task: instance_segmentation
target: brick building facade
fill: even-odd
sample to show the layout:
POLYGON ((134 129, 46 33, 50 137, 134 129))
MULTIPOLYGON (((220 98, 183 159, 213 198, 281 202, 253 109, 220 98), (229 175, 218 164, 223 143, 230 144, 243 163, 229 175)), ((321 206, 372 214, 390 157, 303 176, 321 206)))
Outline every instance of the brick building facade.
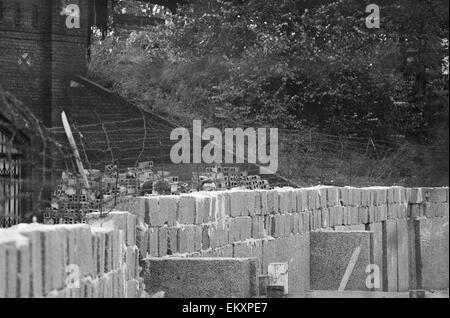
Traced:
POLYGON ((90 14, 94 0, 0 0, 0 84, 5 89, 13 94, 31 109, 35 115, 49 127, 59 123, 60 111, 67 103, 66 98, 69 85, 69 76, 74 73, 83 74, 86 70, 86 62, 90 38, 90 14), (77 4, 80 9, 80 28, 67 28, 66 23, 67 16, 60 13, 68 4, 77 4))

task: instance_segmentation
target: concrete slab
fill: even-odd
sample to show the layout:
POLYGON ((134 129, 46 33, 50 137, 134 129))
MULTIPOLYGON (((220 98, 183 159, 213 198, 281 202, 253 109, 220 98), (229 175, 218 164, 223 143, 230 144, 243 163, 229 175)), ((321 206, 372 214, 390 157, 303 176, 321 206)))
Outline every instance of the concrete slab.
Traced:
POLYGON ((418 272, 418 277, 420 288, 424 289, 443 290, 449 288, 449 217, 433 218, 432 219, 422 218, 417 220, 418 231, 417 232, 418 237, 416 251, 416 256, 418 272))
POLYGON ((366 231, 350 232, 320 231, 313 231, 311 235, 311 289, 316 290, 338 290, 345 276, 349 277, 345 290, 359 290, 364 291, 369 289, 366 286, 366 281, 367 275, 365 271, 367 267, 373 259, 373 254, 371 250, 371 237, 372 233, 366 231), (358 249, 353 269, 347 272, 352 262, 353 257, 358 249))
POLYGON ((373 232, 373 242, 374 264, 378 266, 380 274, 379 288, 375 288, 375 291, 382 291, 383 289, 383 280, 384 282, 383 273, 383 237, 382 224, 380 223, 372 223, 368 225, 368 230, 372 232, 373 232))
POLYGON ((257 292, 256 287, 256 259, 222 258, 148 258, 143 260, 143 276, 147 293, 154 294, 161 291, 165 292, 167 298, 247 298, 255 296, 257 292))
POLYGON ((269 263, 288 263, 289 271, 289 292, 307 292, 310 288, 310 238, 308 233, 298 235, 272 240, 263 240, 263 263, 262 274, 267 276, 269 263))
POLYGON ((397 271, 398 279, 398 292, 404 292, 409 291, 410 287, 409 276, 409 250, 408 227, 408 223, 406 219, 397 219, 397 251, 398 267, 397 271))
POLYGON ((384 281, 383 285, 384 287, 384 291, 394 292, 398 292, 398 259, 397 236, 397 224, 396 220, 389 220, 383 222, 383 252, 384 262, 385 266, 383 267, 384 273, 383 272, 384 281))

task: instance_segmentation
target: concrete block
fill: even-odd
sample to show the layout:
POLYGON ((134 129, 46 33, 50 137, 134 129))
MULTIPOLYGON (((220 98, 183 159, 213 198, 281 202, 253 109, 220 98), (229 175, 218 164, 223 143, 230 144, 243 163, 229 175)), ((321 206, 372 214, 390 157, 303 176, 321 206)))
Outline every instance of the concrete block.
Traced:
POLYGON ((194 224, 198 225, 203 223, 205 216, 209 214, 209 201, 207 201, 207 198, 196 194, 195 199, 195 213, 194 224))
POLYGON ((330 207, 336 206, 340 204, 339 201, 339 188, 335 187, 327 187, 327 206, 330 207))
POLYGON ((29 245, 29 240, 23 236, 14 231, 6 230, 0 230, 0 280, 1 278, 0 287, 0 295, 4 298, 17 298, 20 294, 20 285, 17 284, 18 272, 18 248, 22 245, 29 245))
POLYGON ((407 197, 408 203, 422 203, 424 199, 422 195, 422 189, 420 188, 408 188, 407 191, 407 197))
POLYGON ((158 256, 161 257, 165 256, 167 255, 168 247, 167 249, 168 234, 169 230, 168 227, 160 227, 162 228, 158 228, 158 256))
POLYGON ((408 250, 409 256, 409 277, 410 289, 413 290, 420 289, 418 278, 417 262, 416 255, 420 255, 416 253, 416 249, 418 249, 420 245, 417 241, 418 237, 417 233, 419 229, 419 224, 416 219, 407 219, 408 229, 408 242, 409 252, 408 250))
POLYGON ((278 215, 273 215, 271 218, 271 230, 270 234, 272 237, 276 237, 276 238, 284 236, 285 231, 284 226, 285 226, 284 217, 281 215, 276 214, 278 215))
POLYGON ((398 292, 404 292, 409 291, 410 287, 409 277, 410 277, 409 270, 410 272, 409 263, 409 251, 408 224, 406 219, 399 219, 396 221, 397 229, 397 247, 398 277, 398 292))
POLYGON ((107 229, 97 228, 94 227, 91 229, 93 237, 95 237, 94 243, 97 245, 93 247, 94 252, 95 264, 97 264, 97 268, 96 271, 98 276, 102 276, 105 272, 106 267, 107 269, 106 258, 106 233, 107 229))
POLYGON ((333 208, 335 211, 334 213, 336 214, 335 221, 335 225, 343 225, 345 220, 344 219, 344 209, 346 209, 342 206, 337 206, 333 208))
POLYGON ((178 245, 177 249, 179 253, 183 254, 193 252, 195 251, 194 246, 195 235, 194 234, 194 226, 192 225, 186 225, 188 226, 183 226, 179 228, 178 227, 177 237, 177 241, 178 245))
POLYGON ((318 207, 319 209, 326 208, 327 206, 327 194, 328 188, 326 187, 317 187, 317 189, 319 196, 318 207))
POLYGON ((302 233, 306 233, 310 231, 311 229, 310 224, 311 214, 309 213, 304 213, 302 214, 303 220, 303 228, 302 233))
POLYGON ((262 240, 253 240, 255 241, 237 242, 232 244, 233 248, 233 252, 232 257, 237 258, 255 258, 257 261, 257 274, 259 275, 261 271, 262 261, 262 240))
POLYGON ((430 219, 424 218, 416 220, 416 231, 417 235, 416 240, 416 260, 418 260, 417 267, 419 276, 418 279, 420 288, 430 290, 444 290, 449 288, 449 217, 442 217, 430 219))
POLYGON ((209 229, 209 225, 203 225, 202 228, 202 250, 209 250, 211 246, 211 243, 209 233, 210 235, 209 229))
POLYGON ((385 259, 385 263, 386 265, 384 275, 384 281, 383 285, 384 287, 384 291, 394 292, 398 292, 398 256, 397 233, 397 220, 389 220, 382 223, 383 225, 383 252, 385 259))
POLYGON ((357 206, 350 206, 349 208, 351 221, 350 222, 351 225, 355 225, 359 224, 359 211, 357 206))
MULTIPOLYGON (((202 255, 205 257, 227 258, 232 258, 233 256, 233 244, 236 244, 234 243, 232 244, 227 244, 227 245, 216 248, 209 251, 208 255, 202 255)), ((193 256, 194 258, 197 256, 193 256)))
POLYGON ((138 296, 138 281, 133 279, 126 282, 126 298, 137 298, 138 296))
POLYGON ((308 199, 308 210, 314 210, 319 208, 320 206, 320 201, 319 192, 317 188, 309 188, 307 189, 308 199))
POLYGON ((368 188, 362 188, 360 189, 361 193, 361 206, 366 207, 370 205, 371 193, 370 194, 371 190, 368 188))
POLYGON ((347 271, 348 281, 344 290, 359 290, 364 291, 368 290, 366 286, 366 279, 367 275, 365 271, 367 267, 373 261, 373 251, 371 251, 371 237, 372 233, 363 231, 358 232, 313 231, 311 234, 311 290, 338 290, 347 271), (354 266, 352 270, 349 264, 354 256, 357 256, 354 261, 354 266))
POLYGON ((314 229, 318 229, 321 228, 322 224, 322 211, 318 209, 317 210, 313 210, 313 216, 314 220, 313 225, 314 225, 314 229))
POLYGON ((261 212, 263 215, 267 215, 271 213, 270 209, 269 208, 269 191, 262 191, 260 192, 261 198, 261 212))
POLYGON ((163 215, 164 211, 166 214, 168 210, 160 211, 159 203, 159 197, 150 197, 145 199, 145 220, 148 225, 154 227, 160 227, 164 225, 168 218, 168 215, 163 215))
POLYGON ((30 298, 31 279, 30 281, 31 273, 30 274, 31 266, 31 251, 30 247, 29 240, 22 236, 23 237, 16 241, 17 253, 17 287, 18 289, 17 296, 21 298, 30 298))
MULTIPOLYGON (((260 215, 256 215, 252 217, 252 233, 251 237, 255 239, 259 239, 264 237, 264 217, 260 215)), ((298 214, 294 214, 297 215, 298 217, 298 214)))
POLYGON ((308 194, 306 190, 304 189, 297 189, 295 190, 297 203, 296 205, 297 207, 297 211, 300 212, 308 211, 309 210, 308 203, 308 194))
POLYGON ((261 200, 262 198, 262 194, 261 196, 262 191, 256 190, 254 192, 253 190, 254 196, 254 211, 255 215, 262 215, 263 213, 263 209, 261 200))
POLYGON ((377 206, 377 211, 376 218, 377 222, 386 221, 388 218, 387 205, 379 205, 381 206, 377 206))
POLYGON ((358 208, 358 223, 361 224, 368 224, 369 222, 369 209, 367 206, 363 206, 358 208))
POLYGON ((256 214, 256 206, 255 208, 256 202, 256 191, 247 191, 246 194, 247 198, 246 203, 247 201, 247 209, 246 207, 247 212, 246 214, 250 216, 252 216, 256 214))
POLYGON ((247 197, 245 192, 241 191, 231 191, 230 193, 229 191, 230 197, 230 203, 231 209, 230 213, 231 217, 237 217, 245 215, 248 215, 247 208, 247 197))
POLYGON ((373 248, 372 246, 374 260, 373 263, 378 266, 379 272, 379 281, 373 283, 380 288, 374 288, 375 291, 383 291, 383 283, 384 279, 383 274, 383 267, 384 269, 383 262, 383 232, 382 223, 380 222, 378 223, 372 223, 368 224, 368 230, 373 233, 373 248))
POLYGON ((150 258, 144 260, 143 275, 147 293, 152 294, 162 291, 166 292, 166 297, 171 298, 248 298, 256 296, 256 259, 216 258, 172 258, 166 259, 150 258))
POLYGON ((321 213, 321 227, 324 228, 330 227, 330 212, 328 208, 322 208, 321 213))
POLYGON ((369 205, 368 209, 369 215, 369 223, 375 223, 377 222, 376 217, 377 209, 378 209, 377 207, 373 205, 369 205))
POLYGON ((193 196, 189 195, 181 195, 179 200, 178 203, 178 210, 177 219, 179 223, 184 224, 194 224, 195 218, 195 199, 193 196))
POLYGON ((216 219, 219 220, 223 219, 227 216, 231 216, 231 207, 230 196, 228 192, 219 192, 217 193, 217 197, 216 206, 217 204, 216 212, 219 217, 216 219))
POLYGON ((300 233, 300 227, 301 225, 299 219, 300 221, 301 217, 299 213, 295 213, 290 215, 291 231, 291 233, 295 235, 299 233, 300 233))
POLYGON ((268 208, 269 214, 272 214, 279 213, 279 201, 278 194, 277 190, 270 190, 267 192, 267 196, 268 208))
POLYGON ((178 228, 174 227, 168 227, 167 230, 167 255, 173 255, 178 253, 179 252, 178 249, 179 244, 178 243, 178 228))
POLYGON ((289 270, 289 291, 293 293, 298 293, 303 294, 310 290, 310 244, 309 233, 282 238, 269 240, 265 239, 262 240, 262 250, 263 254, 262 271, 263 276, 268 274, 268 264, 273 263, 287 263, 289 270))
POLYGON ((361 206, 362 201, 361 194, 361 189, 357 188, 350 187, 349 190, 349 197, 350 205, 354 207, 358 207, 361 206))
POLYGON ((207 199, 209 199, 208 204, 209 208, 208 208, 204 218, 204 223, 214 222, 219 221, 215 218, 220 216, 216 213, 217 201, 217 200, 216 196, 212 195, 207 199))
POLYGON ((240 240, 246 240, 251 238, 252 222, 251 217, 239 217, 241 218, 237 218, 241 226, 241 229, 240 240))
POLYGON ((215 248, 223 246, 228 244, 229 243, 228 238, 229 238, 228 227, 228 223, 222 222, 221 223, 213 224, 208 228, 209 232, 210 242, 210 247, 214 249, 215 248))
POLYGON ((345 188, 347 187, 343 188, 339 188, 339 199, 341 203, 341 205, 346 206, 348 206, 350 204, 349 193, 349 188, 345 188))
POLYGON ((442 217, 447 216, 448 218, 449 212, 449 203, 435 203, 431 202, 426 204, 425 205, 426 210, 424 214, 428 217, 442 217))
POLYGON ((396 203, 403 203, 402 200, 402 194, 401 192, 403 188, 401 187, 396 186, 392 188, 393 190, 393 202, 396 203))
POLYGON ((290 201, 290 190, 286 188, 282 188, 277 190, 278 194, 279 206, 279 210, 281 214, 285 214, 290 213, 291 202, 290 201))
POLYGON ((179 197, 177 196, 163 196, 159 198, 159 204, 160 222, 163 222, 163 224, 167 224, 169 226, 174 226, 177 219, 177 213, 179 197))
POLYGON ((24 236, 28 238, 30 246, 31 267, 30 270, 31 277, 30 278, 32 284, 31 289, 30 297, 38 298, 43 296, 42 267, 43 260, 42 259, 42 255, 41 234, 38 230, 36 225, 31 225, 20 224, 16 228, 19 233, 24 236))
POLYGON ((387 187, 387 202, 388 204, 392 204, 395 203, 394 198, 394 189, 393 187, 389 187, 388 189, 387 187))
POLYGON ((238 218, 230 218, 229 221, 229 242, 231 243, 236 242, 241 240, 241 224, 238 218))
POLYGON ((199 251, 202 249, 202 227, 200 226, 194 226, 194 251, 198 252, 199 251))
MULTIPOLYGON (((147 252, 149 256, 153 256, 155 257, 159 255, 159 251, 158 234, 158 228, 149 228, 147 232, 148 234, 148 248, 147 252)), ((146 257, 146 255, 142 255, 145 257, 146 257)))

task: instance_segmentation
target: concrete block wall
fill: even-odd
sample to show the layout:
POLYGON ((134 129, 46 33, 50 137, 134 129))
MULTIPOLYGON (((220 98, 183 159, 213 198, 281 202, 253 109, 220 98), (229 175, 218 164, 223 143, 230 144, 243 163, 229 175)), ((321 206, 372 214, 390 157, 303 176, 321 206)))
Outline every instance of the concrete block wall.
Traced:
MULTIPOLYGON (((316 253, 311 233, 319 231, 370 233, 370 251, 368 258, 382 269, 383 291, 403 291, 413 288, 448 289, 448 246, 449 188, 427 188, 407 189, 400 187, 350 188, 316 187, 301 189, 285 188, 270 190, 247 190, 185 194, 180 196, 159 196, 135 198, 124 207, 129 212, 111 212, 104 219, 94 213, 89 220, 89 225, 20 225, 10 229, 0 230, 0 297, 145 297, 145 283, 139 274, 145 259, 162 258, 177 261, 181 258, 256 258, 256 275, 267 274, 268 263, 289 263, 289 293, 307 292, 315 285, 311 256, 316 253), (74 268, 79 268, 80 288, 68 288, 67 284, 74 268)), ((342 255, 349 254, 347 250, 342 250, 342 255)))
POLYGON ((324 229, 338 231, 373 231, 374 262, 382 268, 383 290, 402 291, 413 286, 411 277, 416 275, 416 257, 411 256, 418 247, 417 238, 421 236, 419 227, 409 225, 421 218, 433 219, 438 218, 449 219, 448 188, 425 188, 409 189, 401 187, 344 188, 332 187, 314 187, 301 189, 283 188, 272 190, 242 190, 223 192, 211 192, 187 194, 179 196, 166 196, 140 197, 130 203, 126 209, 138 216, 139 230, 139 246, 143 257, 255 257, 258 261, 258 274, 266 274, 268 262, 285 262, 289 264, 290 292, 303 292, 310 289, 310 232, 324 229), (414 241, 412 245, 410 235, 414 241))
POLYGON ((139 252, 135 242, 136 224, 136 216, 123 212, 112 212, 105 218, 99 218, 99 215, 91 215, 90 224, 68 225, 21 224, 13 228, 0 230, 0 298, 8 297, 35 298, 129 298, 142 296, 144 288, 143 283, 139 276, 139 252))

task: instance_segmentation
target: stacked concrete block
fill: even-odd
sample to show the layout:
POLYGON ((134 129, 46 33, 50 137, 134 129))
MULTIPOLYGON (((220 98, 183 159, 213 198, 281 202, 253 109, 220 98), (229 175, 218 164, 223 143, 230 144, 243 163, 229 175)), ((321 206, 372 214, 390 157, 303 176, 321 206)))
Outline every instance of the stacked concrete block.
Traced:
POLYGON ((373 233, 373 262, 381 267, 383 280, 381 289, 393 291, 407 290, 409 286, 425 285, 429 287, 436 283, 426 276, 435 269, 422 256, 429 252, 423 248, 428 245, 430 252, 444 249, 442 244, 429 245, 416 243, 426 239, 425 224, 420 228, 412 221, 440 219, 445 220, 432 230, 445 226, 448 215, 448 188, 423 188, 383 187, 363 188, 323 186, 303 189, 245 190, 185 194, 180 196, 164 196, 140 197, 129 203, 132 214, 125 212, 112 212, 102 217, 94 213, 89 220, 89 225, 64 225, 58 226, 24 225, 4 231, 15 232, 27 242, 19 247, 6 243, 6 234, 0 235, 3 240, 0 256, 8 249, 15 248, 20 256, 8 258, 8 266, 3 259, 0 263, 0 293, 12 293, 34 297, 123 297, 139 294, 142 289, 139 273, 140 269, 139 259, 149 257, 256 257, 258 273, 266 273, 268 262, 287 262, 293 266, 295 284, 306 285, 299 275, 305 271, 305 258, 309 259, 309 236, 311 231, 320 230, 349 232, 368 230, 373 233), (79 289, 67 288, 68 265, 78 265, 82 285, 79 289), (12 265, 18 273, 27 273, 23 279, 6 284, 5 273, 12 265), (419 265, 421 277, 414 277, 419 265), (28 265, 24 267, 22 257, 28 265))
POLYGON ((138 282, 138 286, 143 283, 139 276, 139 250, 136 244, 136 216, 123 212, 113 212, 104 218, 94 215, 89 220, 96 226, 90 226, 86 224, 70 225, 56 225, 24 224, 5 230, 0 230, 0 297, 23 297, 78 298, 111 297, 123 298, 127 296, 127 282, 132 280, 138 282))

